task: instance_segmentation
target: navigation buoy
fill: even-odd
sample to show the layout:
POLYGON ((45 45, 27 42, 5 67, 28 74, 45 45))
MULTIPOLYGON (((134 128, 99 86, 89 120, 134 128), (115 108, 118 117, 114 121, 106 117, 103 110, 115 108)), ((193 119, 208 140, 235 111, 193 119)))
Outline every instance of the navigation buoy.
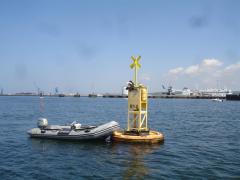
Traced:
POLYGON ((129 82, 127 87, 128 93, 128 114, 127 129, 123 131, 116 131, 114 132, 112 137, 114 141, 125 142, 129 142, 152 143, 158 143, 163 141, 164 139, 164 135, 160 132, 155 131, 151 131, 148 127, 148 92, 147 87, 146 87, 142 84, 138 83, 137 75, 138 71, 138 69, 142 67, 139 63, 141 56, 136 57, 132 56, 133 63, 130 65, 131 69, 134 69, 134 82, 130 81, 129 82))

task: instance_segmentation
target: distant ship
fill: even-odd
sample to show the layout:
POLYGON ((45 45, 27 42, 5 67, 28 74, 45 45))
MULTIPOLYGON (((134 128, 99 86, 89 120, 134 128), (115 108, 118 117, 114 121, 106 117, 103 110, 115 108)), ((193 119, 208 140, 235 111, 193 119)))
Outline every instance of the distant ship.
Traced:
POLYGON ((162 94, 169 95, 177 95, 190 96, 192 94, 194 93, 189 89, 190 88, 185 87, 181 90, 173 89, 172 85, 171 87, 170 85, 167 89, 163 84, 162 87, 164 89, 164 93, 163 91, 162 94))
POLYGON ((230 94, 232 94, 232 91, 228 89, 207 89, 203 90, 199 90, 200 93, 204 96, 204 95, 206 96, 221 97, 225 97, 230 94))
POLYGON ((211 100, 214 102, 223 102, 223 99, 217 98, 211 100))
POLYGON ((91 93, 93 94, 89 94, 88 97, 97 97, 97 94, 91 93))
POLYGON ((65 94, 60 94, 57 96, 61 97, 65 97, 65 94))
POLYGON ((40 98, 43 98, 44 97, 44 93, 42 92, 39 93, 40 98))
POLYGON ((167 89, 163 84, 162 87, 164 89, 164 93, 163 91, 162 94, 169 95, 177 95, 190 96, 196 94, 203 96, 218 97, 222 97, 219 99, 221 99, 227 96, 225 95, 232 94, 232 90, 228 89, 209 89, 197 90, 191 91, 189 88, 185 87, 181 90, 172 89, 174 88, 171 86, 170 85, 167 89))
POLYGON ((78 93, 74 94, 73 98, 74 97, 80 97, 80 95, 81 94, 78 93))
POLYGON ((87 96, 89 97, 103 97, 103 95, 102 94, 98 94, 92 93, 87 96))

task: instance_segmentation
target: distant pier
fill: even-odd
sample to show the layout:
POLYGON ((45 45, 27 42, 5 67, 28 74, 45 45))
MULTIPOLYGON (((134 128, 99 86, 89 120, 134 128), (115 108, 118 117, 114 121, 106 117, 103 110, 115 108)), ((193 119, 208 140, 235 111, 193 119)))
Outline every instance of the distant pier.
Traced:
MULTIPOLYGON (((150 95, 152 94, 148 95, 148 98, 171 99, 213 99, 217 98, 222 99, 226 99, 226 97, 222 96, 217 96, 199 95, 192 95, 188 96, 182 95, 150 95)), ((47 94, 49 95, 44 95, 42 96, 49 97, 86 97, 93 98, 87 94, 78 94, 78 96, 77 96, 73 94, 67 94, 51 95, 47 94)), ((97 96, 94 98, 128 98, 128 96, 127 95, 117 94, 113 94, 107 93, 109 94, 104 94, 101 96, 97 96)), ((40 95, 29 93, 18 93, 14 94, 0 94, 0 96, 38 96, 40 95)))
MULTIPOLYGON (((226 97, 220 96, 189 96, 173 95, 149 95, 148 98, 157 98, 172 99, 213 99, 217 98, 222 99, 226 99, 226 97)), ((104 98, 126 98, 129 96, 125 95, 103 95, 104 98)))

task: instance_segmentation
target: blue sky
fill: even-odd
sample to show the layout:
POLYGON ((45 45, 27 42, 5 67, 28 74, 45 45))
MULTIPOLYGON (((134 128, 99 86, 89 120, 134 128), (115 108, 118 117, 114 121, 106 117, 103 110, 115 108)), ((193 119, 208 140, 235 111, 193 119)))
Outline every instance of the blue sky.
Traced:
POLYGON ((193 88, 197 86, 203 88, 213 88, 219 80, 221 85, 232 89, 240 89, 240 82, 236 76, 240 70, 239 58, 240 42, 240 2, 236 0, 200 1, 193 0, 173 1, 146 1, 122 0, 116 1, 78 0, 24 1, 0 0, 0 87, 4 88, 5 92, 36 91, 36 85, 46 92, 53 92, 56 86, 62 92, 77 92, 87 93, 92 91, 101 92, 120 92, 125 83, 132 78, 133 71, 129 69, 130 55, 142 55, 141 63, 140 78, 143 83, 147 84, 151 91, 161 91, 161 84, 170 85, 179 88, 186 86, 193 88), (216 62, 216 66, 207 69, 205 61, 216 62), (189 73, 192 66, 199 66, 197 72, 189 73), (226 74, 230 68, 231 72, 226 74))

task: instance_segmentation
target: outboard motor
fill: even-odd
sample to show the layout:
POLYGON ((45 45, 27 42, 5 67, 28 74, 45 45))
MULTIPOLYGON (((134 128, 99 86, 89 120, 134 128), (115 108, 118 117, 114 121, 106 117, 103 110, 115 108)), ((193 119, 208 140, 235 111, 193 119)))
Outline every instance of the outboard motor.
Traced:
POLYGON ((78 121, 75 121, 71 123, 71 129, 75 129, 76 130, 81 129, 81 124, 79 123, 76 122, 78 121))
POLYGON ((47 127, 48 125, 48 120, 45 118, 39 118, 37 124, 40 129, 43 129, 47 127))

